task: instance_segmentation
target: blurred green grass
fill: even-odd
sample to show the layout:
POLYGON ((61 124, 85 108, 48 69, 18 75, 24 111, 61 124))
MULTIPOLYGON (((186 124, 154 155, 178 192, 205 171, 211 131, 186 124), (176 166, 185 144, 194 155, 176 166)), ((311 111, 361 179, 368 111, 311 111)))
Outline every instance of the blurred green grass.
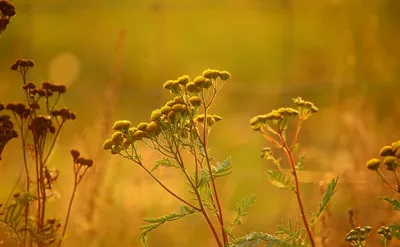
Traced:
MULTIPOLYGON (((281 218, 298 215, 297 206, 293 197, 270 186, 263 175, 268 164, 259 158, 259 150, 267 144, 249 127, 248 122, 251 117, 291 103, 291 98, 299 96, 312 101, 320 108, 320 112, 307 122, 301 135, 301 152, 307 152, 306 170, 356 173, 363 169, 365 161, 376 154, 380 146, 398 139, 400 133, 399 122, 400 105, 396 103, 400 87, 399 78, 399 18, 395 11, 400 7, 396 0, 329 0, 319 1, 281 0, 189 1, 173 0, 117 2, 107 1, 15 1, 17 14, 0 40, 0 102, 23 100, 18 76, 7 68, 18 58, 32 58, 36 63, 35 69, 29 72, 30 79, 38 83, 57 77, 56 83, 69 83, 69 92, 61 103, 76 111, 79 120, 67 126, 57 146, 57 152, 52 159, 52 165, 61 170, 59 189, 61 198, 55 201, 49 214, 62 217, 66 209, 65 202, 70 193, 71 174, 68 153, 71 148, 80 148, 90 156, 96 157, 97 168, 74 205, 67 246, 140 246, 135 242, 141 217, 162 215, 178 208, 178 203, 153 184, 138 167, 105 154, 100 149, 104 136, 104 125, 118 119, 128 119, 134 122, 147 121, 150 112, 164 103, 171 96, 160 87, 164 81, 186 74, 193 78, 207 68, 225 69, 231 72, 232 78, 216 100, 215 112, 225 118, 213 131, 211 148, 218 161, 232 155, 234 171, 231 177, 220 180, 219 184, 227 216, 234 213, 236 201, 246 194, 258 194, 257 202, 238 232, 243 234, 252 230, 272 232, 281 218), (98 192, 94 209, 86 197, 98 184, 98 192), (74 60, 58 62, 56 71, 51 71, 59 54, 70 55, 74 60), (112 109, 107 109, 106 93, 117 99, 112 109), (68 81, 69 73, 76 73, 76 80, 68 81), (113 83, 118 86, 114 92, 109 88, 113 83)), ((372 175, 364 178, 367 185, 360 188, 345 180, 333 202, 331 223, 341 238, 347 230, 346 217, 348 208, 353 207, 359 209, 360 224, 377 224, 380 219, 372 218, 370 211, 382 204, 370 201, 373 196, 384 192, 372 175)), ((201 218, 192 217, 159 229, 150 235, 150 246, 212 246, 211 237, 201 218)), ((0 200, 5 200, 21 166, 18 141, 14 140, 4 153, 4 159, 0 165, 0 200)), ((319 196, 317 180, 303 186, 308 210, 316 209, 319 196)), ((175 175, 162 170, 159 175, 182 194, 186 192, 175 175)), ((146 157, 154 160, 154 154, 146 151, 146 157)))

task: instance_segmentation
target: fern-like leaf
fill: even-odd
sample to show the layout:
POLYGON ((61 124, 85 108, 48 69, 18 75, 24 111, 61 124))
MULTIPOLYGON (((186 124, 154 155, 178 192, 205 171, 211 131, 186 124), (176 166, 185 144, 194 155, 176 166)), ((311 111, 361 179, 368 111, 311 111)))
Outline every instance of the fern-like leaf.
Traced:
POLYGON ((293 183, 293 182, 289 176, 288 178, 284 171, 270 170, 268 172, 267 170, 268 179, 273 185, 279 188, 281 188, 289 190, 294 192, 295 190, 293 183))
POLYGON ((311 224, 315 224, 316 222, 322 214, 327 205, 332 197, 335 193, 337 188, 338 180, 339 182, 339 177, 335 178, 333 178, 330 183, 327 187, 326 191, 323 196, 322 200, 319 205, 318 211, 317 212, 313 212, 312 215, 311 224))
POLYGON ((266 233, 260 232, 252 232, 244 236, 240 237, 236 239, 231 243, 228 245, 231 247, 253 247, 258 246, 262 242, 266 242, 265 246, 270 247, 290 247, 286 245, 275 236, 266 233))
POLYGON ((391 199, 387 197, 381 197, 378 199, 389 202, 393 207, 395 211, 400 210, 400 202, 394 198, 392 199, 391 199))
POLYGON ((307 245, 304 243, 304 239, 305 233, 304 228, 299 224, 297 220, 294 222, 291 221, 289 218, 286 224, 283 220, 281 224, 277 225, 277 229, 276 234, 279 239, 286 245, 284 246, 297 247, 303 247, 307 245))
POLYGON ((163 159, 160 159, 156 161, 155 162, 154 166, 151 171, 152 172, 156 170, 159 166, 170 167, 178 168, 179 170, 180 166, 178 165, 173 163, 170 159, 166 158, 161 158, 163 159))
POLYGON ((249 208, 255 203, 256 199, 256 195, 252 194, 253 195, 246 196, 241 199, 237 204, 236 206, 237 208, 237 213, 235 218, 229 228, 229 233, 231 233, 234 227, 238 225, 241 225, 241 218, 247 215, 248 213, 249 208))
POLYGON ((158 217, 153 217, 145 218, 142 220, 148 223, 149 223, 138 228, 142 230, 142 231, 138 237, 137 239, 141 241, 144 246, 147 246, 148 240, 148 233, 162 225, 167 222, 175 221, 188 215, 192 215, 198 212, 190 208, 183 206, 180 207, 180 212, 178 213, 173 213, 166 215, 158 217))

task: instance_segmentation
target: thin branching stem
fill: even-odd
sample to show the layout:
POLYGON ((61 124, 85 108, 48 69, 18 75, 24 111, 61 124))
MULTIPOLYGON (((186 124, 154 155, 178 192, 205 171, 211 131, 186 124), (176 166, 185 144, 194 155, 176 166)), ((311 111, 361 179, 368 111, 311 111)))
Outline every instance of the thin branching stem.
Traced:
POLYGON ((283 135, 279 132, 279 136, 281 140, 283 148, 288 158, 292 171, 294 179, 295 185, 295 192, 300 210, 301 215, 303 222, 305 228, 309 237, 310 242, 312 247, 316 246, 312 231, 306 217, 301 196, 300 190, 299 181, 297 174, 296 168, 293 157, 291 151, 286 142, 284 139, 283 135))

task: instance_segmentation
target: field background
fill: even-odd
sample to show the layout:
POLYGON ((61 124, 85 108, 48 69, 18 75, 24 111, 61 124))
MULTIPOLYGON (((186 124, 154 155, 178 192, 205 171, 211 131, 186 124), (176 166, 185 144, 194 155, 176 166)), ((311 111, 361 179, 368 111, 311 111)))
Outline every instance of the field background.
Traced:
MULTIPOLYGON (((72 187, 72 171, 69 150, 75 148, 95 160, 95 167, 85 179, 74 204, 65 246, 141 246, 136 242, 142 217, 162 215, 178 210, 179 203, 153 183, 139 167, 101 150, 102 143, 110 135, 113 122, 119 119, 128 119, 135 123, 147 120, 151 111, 163 105, 172 96, 160 86, 165 81, 186 74, 193 78, 208 68, 227 70, 233 75, 217 99, 213 112, 225 119, 214 128, 210 142, 213 156, 220 161, 231 155, 234 174, 217 182, 227 218, 235 216, 235 202, 245 195, 255 193, 258 197, 257 202, 236 232, 239 235, 254 231, 274 232, 276 224, 289 217, 299 217, 295 196, 277 189, 266 180, 265 171, 270 164, 260 158, 260 150, 268 144, 249 127, 249 118, 289 104, 293 97, 300 96, 315 103, 321 111, 306 122, 300 136, 300 153, 306 153, 305 170, 302 174, 303 192, 307 210, 316 210, 321 195, 319 184, 337 174, 342 174, 339 190, 331 203, 328 221, 330 246, 348 246, 342 240, 349 229, 348 210, 354 208, 359 226, 371 225, 376 230, 380 225, 399 219, 387 204, 377 200, 377 196, 393 196, 381 184, 376 174, 366 171, 365 162, 378 154, 380 147, 400 139, 400 0, 173 0, 135 1, 73 0, 15 0, 17 13, 0 39, 0 102, 23 100, 20 77, 8 68, 17 58, 29 58, 35 61, 35 68, 29 72, 29 80, 39 83, 46 81, 68 84, 69 89, 59 106, 67 106, 77 113, 77 120, 66 125, 49 166, 58 168, 61 172, 57 188, 60 197, 51 204, 48 216, 64 217, 72 187)), ((194 216, 162 227, 150 234, 150 246, 214 246, 212 237, 201 217, 194 216)), ((5 148, 0 166, 0 201, 6 200, 23 165, 18 140, 14 140, 5 148)), ((181 194, 186 194, 178 174, 162 169, 156 175, 181 194)), ((142 148, 149 166, 158 157, 153 151, 142 148)), ((380 246, 374 233, 369 246, 380 246)), ((14 246, 13 241, 6 241, 2 246, 14 246)))

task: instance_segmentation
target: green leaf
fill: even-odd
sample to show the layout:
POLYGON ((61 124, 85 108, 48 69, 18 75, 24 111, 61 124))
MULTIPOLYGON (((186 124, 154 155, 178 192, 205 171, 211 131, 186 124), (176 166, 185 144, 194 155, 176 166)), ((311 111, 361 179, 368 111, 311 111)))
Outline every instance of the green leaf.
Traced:
POLYGON ((241 199, 237 204, 236 206, 237 208, 237 213, 235 218, 229 228, 229 232, 231 233, 234 227, 241 224, 241 218, 247 215, 248 213, 249 208, 255 203, 256 199, 256 195, 252 194, 253 195, 246 196, 241 199))
POLYGON ((396 198, 391 199, 387 197, 381 197, 378 199, 389 202, 394 208, 394 210, 400 210, 400 202, 395 199, 396 198))
POLYGON ((162 225, 167 222, 175 221, 188 215, 192 215, 198 212, 194 210, 190 208, 190 209, 184 206, 181 206, 180 211, 180 213, 173 213, 166 215, 158 217, 153 217, 145 218, 142 220, 148 223, 149 223, 138 228, 142 230, 143 230, 137 239, 139 240, 140 239, 142 244, 147 247, 148 237, 148 233, 162 225))
POLYGON ((311 224, 315 224, 316 222, 322 214, 325 208, 332 197, 335 193, 337 188, 338 180, 339 182, 339 177, 335 178, 333 178, 329 185, 327 187, 326 191, 323 196, 322 200, 319 205, 318 211, 315 213, 316 212, 312 212, 312 215, 311 224))
POLYGON ((303 225, 299 224, 297 220, 293 223, 290 218, 289 218, 286 224, 283 220, 281 224, 277 225, 277 229, 276 234, 279 239, 287 246, 296 247, 303 247, 307 245, 304 243, 305 229, 301 226, 303 225))
POLYGON ((281 188, 289 190, 294 192, 295 191, 294 187, 293 182, 289 176, 288 178, 284 171, 269 170, 268 172, 267 170, 268 179, 273 185, 279 188, 281 188))
POLYGON ((155 161, 154 167, 152 168, 151 172, 155 171, 159 166, 170 167, 178 168, 179 170, 180 166, 178 165, 173 163, 170 159, 166 158, 162 158, 162 159, 155 161))
POLYGON ((232 167, 231 164, 231 157, 228 157, 225 161, 221 162, 217 162, 217 166, 213 166, 212 169, 212 173, 215 179, 216 178, 226 176, 230 174, 231 172, 232 167))
POLYGON ((268 247, 273 247, 277 246, 288 247, 276 237, 270 234, 259 232, 252 232, 244 236, 240 237, 236 239, 231 243, 228 245, 231 247, 253 247, 258 246, 262 242, 266 242, 268 247))
POLYGON ((392 237, 397 239, 400 240, 400 225, 399 225, 396 223, 392 224, 387 226, 391 229, 391 235, 392 237))
POLYGON ((295 170, 298 171, 302 169, 303 168, 303 164, 305 157, 305 155, 301 155, 300 158, 300 159, 296 166, 295 165, 295 170))

